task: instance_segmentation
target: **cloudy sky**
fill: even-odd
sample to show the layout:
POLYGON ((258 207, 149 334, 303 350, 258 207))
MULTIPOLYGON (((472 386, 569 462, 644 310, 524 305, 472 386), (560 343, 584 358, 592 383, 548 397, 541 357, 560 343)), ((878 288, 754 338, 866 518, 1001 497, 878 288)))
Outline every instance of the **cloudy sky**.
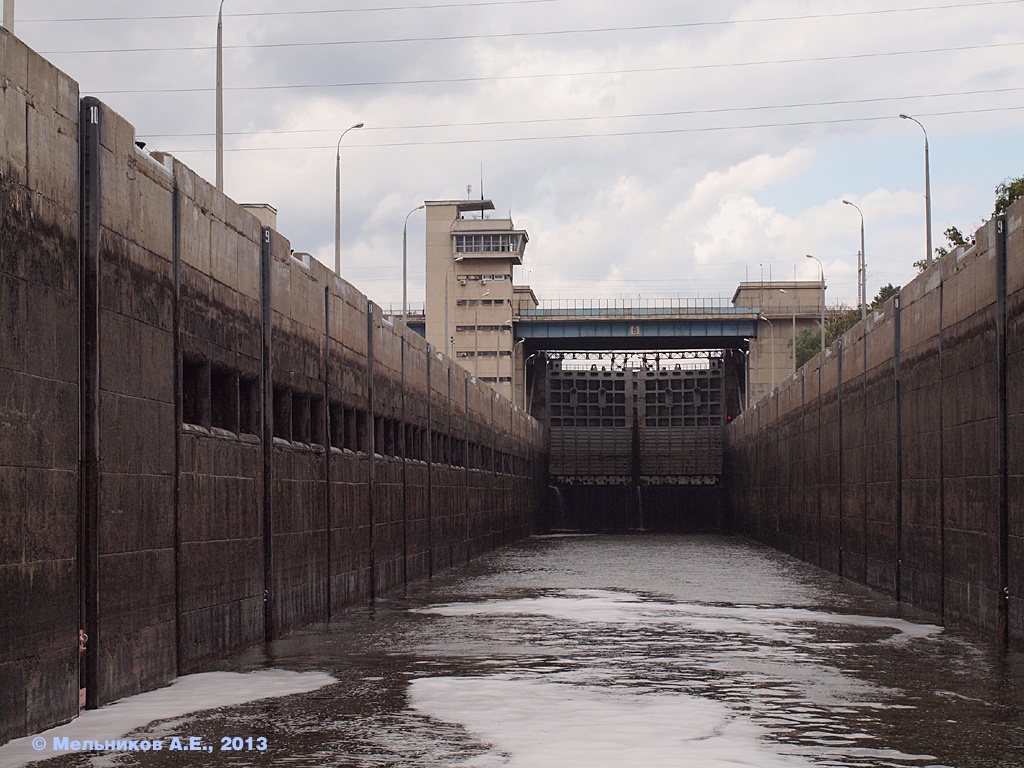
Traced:
MULTIPOLYGON (((817 256, 824 264, 831 302, 856 303, 860 215, 844 199, 857 205, 865 216, 868 296, 887 283, 906 284, 925 254, 924 133, 899 113, 914 115, 929 130, 934 244, 950 224, 971 232, 992 213, 995 184, 1024 173, 1024 0, 719 0, 289 0, 224 0, 225 192, 239 202, 269 202, 279 210, 278 230, 300 249, 334 266, 335 153, 342 130, 362 121, 342 142, 343 275, 380 304, 401 303, 401 229, 407 213, 424 201, 484 193, 532 237, 518 282, 529 282, 542 299, 731 297, 739 280, 818 278, 817 256)), ((149 148, 169 151, 208 179, 215 179, 215 50, 218 1, 18 0, 14 32, 133 123, 149 148)), ((409 218, 410 303, 423 302, 423 213, 409 218)))

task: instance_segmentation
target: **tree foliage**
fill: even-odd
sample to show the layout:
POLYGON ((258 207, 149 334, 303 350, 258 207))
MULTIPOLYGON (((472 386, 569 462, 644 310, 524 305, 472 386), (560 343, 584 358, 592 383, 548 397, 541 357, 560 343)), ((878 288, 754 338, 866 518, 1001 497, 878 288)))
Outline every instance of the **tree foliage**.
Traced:
MULTIPOLYGON (((1013 178, 1008 178, 995 187, 995 202, 993 215, 1004 213, 1017 200, 1024 197, 1024 176, 1013 178)), ((969 247, 975 244, 975 236, 965 236, 956 226, 950 226, 944 232, 948 246, 939 246, 934 249, 935 260, 939 259, 951 252, 958 247, 969 247)), ((919 271, 923 271, 927 266, 926 260, 919 260, 912 263, 919 271)))
MULTIPOLYGON (((959 247, 969 247, 975 244, 975 238, 973 235, 969 237, 964 235, 957 226, 950 226, 943 233, 947 241, 947 246, 939 246, 934 249, 935 259, 936 261, 959 247)), ((913 266, 917 267, 918 271, 924 271, 928 266, 925 260, 918 260, 913 263, 913 266)))
POLYGON ((872 301, 870 305, 871 309, 878 310, 882 308, 887 300, 900 292, 902 286, 895 286, 890 283, 880 288, 878 293, 872 301))
MULTIPOLYGON (((825 347, 829 346, 856 324, 861 318, 860 309, 841 306, 825 310, 825 347)), ((804 328, 796 336, 796 364, 799 368, 821 351, 821 334, 820 325, 816 328, 804 328)), ((895 286, 890 283, 881 288, 869 305, 873 309, 880 309, 888 299, 900 292, 900 286, 895 286)))
POLYGON ((820 351, 820 332, 812 328, 804 328, 797 333, 796 344, 796 362, 797 368, 802 366, 815 355, 820 351))
POLYGON ((1005 213, 1012 203, 1024 196, 1024 176, 1013 179, 1007 179, 995 187, 996 200, 995 203, 994 215, 1005 213))

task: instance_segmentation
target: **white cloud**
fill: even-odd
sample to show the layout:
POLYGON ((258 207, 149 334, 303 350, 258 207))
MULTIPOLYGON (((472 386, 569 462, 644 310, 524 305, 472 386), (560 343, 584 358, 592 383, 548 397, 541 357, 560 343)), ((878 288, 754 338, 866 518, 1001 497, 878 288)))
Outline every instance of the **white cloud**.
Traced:
MULTIPOLYGON (((665 0, 631 4, 597 0, 433 9, 299 13, 320 8, 306 2, 289 5, 284 15, 252 16, 282 7, 256 0, 241 8, 225 7, 226 126, 230 136, 225 188, 235 199, 268 201, 278 207, 280 229, 296 248, 333 258, 334 154, 339 131, 359 120, 368 126, 346 137, 343 152, 343 246, 354 283, 382 301, 401 299, 391 264, 405 213, 422 200, 464 196, 467 183, 478 195, 482 163, 486 194, 532 234, 525 269, 539 295, 731 294, 736 281, 768 264, 774 275, 817 277, 804 253, 823 254, 835 298, 854 299, 858 220, 840 200, 854 198, 866 214, 869 270, 883 282, 906 282, 923 250, 921 132, 895 115, 903 111, 920 116, 931 137, 935 240, 950 223, 969 229, 990 212, 994 183, 1022 172, 1008 163, 1024 123, 1024 110, 992 111, 1024 104, 1019 86, 1024 70, 1018 47, 983 47, 1016 42, 1024 7, 964 7, 893 13, 874 2, 817 5, 801 0, 733 0, 694 8, 665 0), (332 43, 344 44, 265 48, 229 47, 258 43, 332 43), (506 34, 642 27, 648 29, 516 36, 506 34), (420 42, 358 42, 425 37, 420 42), (348 83, 345 87, 284 87, 348 83)), ((53 56, 61 67, 83 82, 87 92, 202 87, 202 92, 105 95, 159 149, 171 149, 204 176, 213 177, 213 51, 209 50, 53 56)), ((35 48, 55 51, 84 48, 213 46, 216 20, 212 3, 182 0, 172 12, 198 18, 159 21, 23 22, 17 30, 35 48)), ((154 12, 126 0, 97 0, 85 12, 79 2, 53 0, 44 11, 54 18, 129 17, 154 12)))

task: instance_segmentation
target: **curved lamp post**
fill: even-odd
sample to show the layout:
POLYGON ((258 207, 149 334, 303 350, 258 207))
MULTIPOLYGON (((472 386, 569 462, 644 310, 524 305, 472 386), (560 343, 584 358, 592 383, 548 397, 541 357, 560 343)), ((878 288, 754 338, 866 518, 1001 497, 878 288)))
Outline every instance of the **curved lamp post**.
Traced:
POLYGON ((405 218, 405 222, 403 228, 403 299, 402 322, 404 326, 407 322, 408 308, 407 281, 407 276, 408 272, 407 265, 407 228, 409 217, 417 211, 425 208, 425 205, 421 204, 410 211, 405 218))
POLYGON ((825 276, 823 266, 820 260, 807 253, 806 258, 812 259, 818 263, 820 272, 820 278, 822 294, 821 321, 821 352, 824 353, 825 349, 825 276))
POLYGON ((926 227, 926 265, 931 266, 933 261, 932 256, 932 236, 931 213, 930 182, 929 145, 927 132, 923 125, 914 117, 904 114, 898 115, 902 119, 910 120, 918 125, 924 133, 925 180, 926 227))
POLYGON ((861 320, 865 319, 866 315, 866 277, 864 223, 864 218, 863 213, 859 207, 846 199, 841 202, 856 209, 860 215, 860 249, 858 261, 859 281, 858 289, 859 291, 859 301, 861 312, 861 320))
POLYGON ((343 131, 338 141, 336 155, 336 195, 335 228, 335 274, 340 277, 341 273, 341 186, 340 161, 340 151, 341 141, 348 132, 354 129, 358 129, 363 127, 364 123, 360 122, 351 126, 343 131))

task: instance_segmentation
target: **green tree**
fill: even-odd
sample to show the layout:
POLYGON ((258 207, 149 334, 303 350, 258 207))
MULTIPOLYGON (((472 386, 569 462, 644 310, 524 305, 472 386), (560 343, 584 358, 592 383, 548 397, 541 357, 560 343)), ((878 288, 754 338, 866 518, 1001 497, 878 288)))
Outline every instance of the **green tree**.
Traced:
MULTIPOLYGON (((828 347, 860 320, 860 309, 840 306, 826 310, 825 321, 825 343, 828 347)), ((820 352, 821 346, 820 326, 816 328, 804 328, 796 336, 796 364, 798 368, 820 352)), ((870 304, 871 308, 876 310, 882 308, 887 300, 898 293, 901 288, 890 283, 880 289, 870 304)))
MULTIPOLYGON (((825 345, 829 346, 860 319, 860 311, 842 306, 825 310, 825 345)), ((796 362, 798 368, 820 352, 821 346, 821 337, 820 324, 817 328, 804 328, 797 334, 796 345, 796 362)))
POLYGON ((880 288, 878 293, 872 301, 870 305, 871 309, 878 310, 882 308, 887 300, 900 292, 902 286, 895 286, 890 283, 880 288))
MULTIPOLYGON (((944 232, 947 242, 948 247, 944 246, 939 246, 934 249, 935 256, 934 260, 936 261, 949 253, 953 250, 959 247, 969 247, 975 244, 975 240, 974 236, 967 237, 955 226, 950 226, 944 232)), ((917 267, 918 271, 924 271, 928 266, 925 260, 918 260, 913 263, 913 266, 917 267)))
MULTIPOLYGON (((993 215, 1005 213, 1012 203, 1024 196, 1024 176, 1014 178, 1008 178, 995 187, 995 203, 993 215)), ((949 247, 941 246, 935 248, 935 260, 940 259, 958 247, 969 247, 975 244, 975 236, 966 236, 955 226, 950 226, 944 232, 949 247)), ((919 260, 912 263, 919 271, 923 271, 927 266, 926 260, 919 260)))
POLYGON ((812 328, 804 328, 797 333, 796 344, 796 364, 797 368, 802 366, 815 355, 819 353, 820 349, 820 334, 819 330, 812 328))
POLYGON ((1024 176, 1013 179, 1007 179, 995 187, 996 198, 995 203, 994 215, 1005 213, 1009 206, 1018 199, 1024 196, 1024 176))

